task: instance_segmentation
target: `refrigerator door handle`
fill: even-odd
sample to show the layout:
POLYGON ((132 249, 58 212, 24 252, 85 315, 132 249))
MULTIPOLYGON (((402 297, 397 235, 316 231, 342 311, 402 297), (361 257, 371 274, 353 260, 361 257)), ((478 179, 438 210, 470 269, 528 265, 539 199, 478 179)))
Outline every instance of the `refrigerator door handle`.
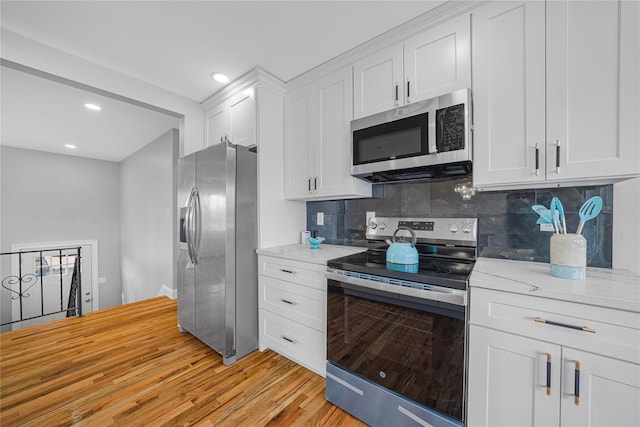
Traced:
POLYGON ((186 205, 186 209, 183 226, 188 256, 190 262, 193 262, 191 251, 190 240, 190 213, 191 209, 192 191, 194 190, 191 190, 188 197, 186 205))
POLYGON ((195 188, 192 188, 187 202, 187 211, 185 217, 185 221, 184 225, 188 256, 192 264, 196 265, 193 248, 193 226, 194 192, 195 188))
POLYGON ((193 212, 194 219, 192 229, 194 235, 192 240, 193 244, 193 261, 194 265, 198 265, 198 256, 200 247, 201 239, 201 206, 200 202, 199 191, 196 186, 194 189, 193 212))

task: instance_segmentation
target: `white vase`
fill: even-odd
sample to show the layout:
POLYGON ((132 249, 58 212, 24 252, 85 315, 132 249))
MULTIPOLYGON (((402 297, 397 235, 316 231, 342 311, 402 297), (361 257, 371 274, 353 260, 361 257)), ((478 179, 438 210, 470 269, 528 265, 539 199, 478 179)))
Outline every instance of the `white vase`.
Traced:
POLYGON ((571 233, 563 234, 555 233, 550 240, 550 274, 555 277, 574 280, 583 280, 586 276, 586 239, 580 234, 575 234, 571 233))

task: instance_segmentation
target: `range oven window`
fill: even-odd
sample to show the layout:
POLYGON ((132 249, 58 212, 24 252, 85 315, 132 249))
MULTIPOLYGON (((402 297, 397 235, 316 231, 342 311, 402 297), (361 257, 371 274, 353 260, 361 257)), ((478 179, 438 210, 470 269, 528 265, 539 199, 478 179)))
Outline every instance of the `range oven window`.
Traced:
POLYGON ((420 303, 390 299, 382 295, 363 294, 348 284, 328 279, 327 354, 328 360, 343 368, 423 405, 437 410, 462 422, 464 395, 464 339, 465 329, 464 310, 442 309, 440 314, 436 302, 430 301, 420 303), (435 310, 427 309, 430 304, 435 310))
POLYGON ((370 127, 353 132, 353 164, 356 165, 428 154, 428 112, 370 127))

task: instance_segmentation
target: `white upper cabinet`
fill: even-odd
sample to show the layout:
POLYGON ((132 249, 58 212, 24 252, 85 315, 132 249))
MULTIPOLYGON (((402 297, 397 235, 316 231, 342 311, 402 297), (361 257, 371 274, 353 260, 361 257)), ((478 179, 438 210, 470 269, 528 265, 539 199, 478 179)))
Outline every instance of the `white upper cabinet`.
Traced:
POLYGON ((549 1, 490 2, 473 13, 474 185, 482 190, 487 188, 548 185, 573 185, 579 180, 607 181, 640 175, 639 127, 640 103, 638 66, 640 46, 639 26, 640 4, 629 1, 549 1))
POLYGON ((426 31, 405 41, 404 46, 404 63, 405 85, 405 104, 430 98, 458 90, 471 87, 470 15, 464 15, 426 31))
POLYGON ((470 25, 470 15, 463 15, 412 37, 397 45, 392 46, 368 56, 354 64, 354 115, 355 119, 391 109, 398 106, 444 94, 471 86, 470 25))
POLYGON ((223 138, 229 134, 229 128, 228 124, 229 110, 225 104, 219 104, 206 112, 206 147, 219 143, 223 138))
POLYGON ((313 146, 312 142, 313 136, 312 124, 313 120, 313 85, 309 85, 288 93, 285 97, 284 109, 285 132, 284 137, 285 143, 284 147, 285 183, 285 199, 304 199, 312 196, 313 156, 313 146))
POLYGON ((285 98, 285 195, 286 199, 327 199, 334 198, 371 197, 371 185, 351 176, 350 129, 353 108, 351 67, 346 67, 321 78, 306 86, 291 92, 285 98))
POLYGON ((547 150, 553 151, 555 140, 559 141, 559 172, 555 171, 555 153, 547 157, 547 176, 558 180, 591 177, 629 176, 640 174, 640 75, 639 71, 640 51, 640 3, 636 1, 571 1, 563 2, 549 1, 547 7, 547 150))
POLYGON ((494 2, 473 13, 474 27, 473 37, 474 53, 473 57, 474 155, 473 175, 475 185, 508 183, 528 181, 544 181, 545 117, 545 2, 494 2), (536 143, 538 147, 538 174, 536 174, 536 143))
POLYGON ((253 86, 243 90, 239 93, 215 105, 206 107, 206 145, 209 146, 219 143, 225 136, 233 143, 238 145, 247 146, 254 145, 256 140, 255 136, 256 108, 253 86))
POLYGON ((377 52, 354 64, 354 118, 356 119, 394 108, 404 103, 403 52, 402 45, 396 45, 377 52))
POLYGON ((250 146, 255 144, 256 109, 254 92, 254 88, 248 88, 238 96, 231 99, 228 105, 229 113, 229 126, 230 140, 235 144, 245 146, 250 146))

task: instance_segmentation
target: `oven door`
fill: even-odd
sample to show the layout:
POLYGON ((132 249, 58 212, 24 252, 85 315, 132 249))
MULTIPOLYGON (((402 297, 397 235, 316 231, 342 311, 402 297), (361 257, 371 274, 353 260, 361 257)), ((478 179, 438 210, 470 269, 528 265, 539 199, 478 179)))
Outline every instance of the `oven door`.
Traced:
POLYGON ((465 388, 465 318, 466 306, 372 289, 377 286, 366 287, 346 282, 354 280, 349 277, 339 278, 334 274, 328 273, 327 334, 327 356, 328 362, 415 402, 461 422, 463 418, 465 388))

